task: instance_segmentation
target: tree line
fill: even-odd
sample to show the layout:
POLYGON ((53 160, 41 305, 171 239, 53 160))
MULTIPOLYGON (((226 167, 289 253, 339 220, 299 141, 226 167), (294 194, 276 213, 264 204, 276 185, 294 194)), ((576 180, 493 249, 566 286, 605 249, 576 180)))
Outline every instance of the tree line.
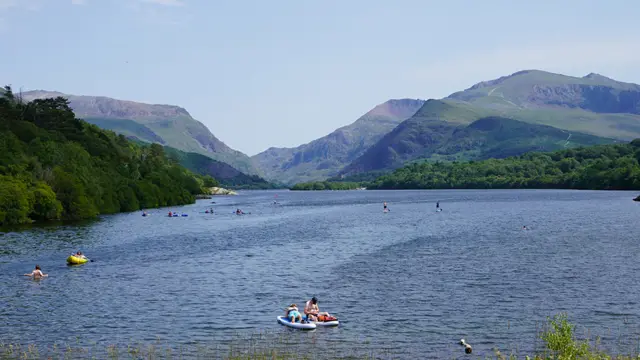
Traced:
POLYGON ((342 182, 320 181, 314 182, 308 182, 295 184, 290 190, 353 190, 361 187, 361 183, 357 182, 342 182))
POLYGON ((180 205, 195 202, 195 195, 203 192, 204 188, 217 185, 217 181, 210 176, 196 175, 168 158, 160 145, 139 146, 129 141, 122 135, 101 129, 75 117, 67 99, 60 97, 23 102, 8 86, 0 94, 0 225, 7 225, 60 219, 69 220, 92 218, 98 215, 139 210, 145 208, 180 205))
POLYGON ((396 170, 367 184, 368 189, 525 189, 529 188, 542 189, 581 189, 604 190, 640 190, 640 138, 626 144, 600 145, 576 148, 546 153, 533 152, 504 159, 490 159, 482 161, 456 162, 431 162, 415 163, 396 170))

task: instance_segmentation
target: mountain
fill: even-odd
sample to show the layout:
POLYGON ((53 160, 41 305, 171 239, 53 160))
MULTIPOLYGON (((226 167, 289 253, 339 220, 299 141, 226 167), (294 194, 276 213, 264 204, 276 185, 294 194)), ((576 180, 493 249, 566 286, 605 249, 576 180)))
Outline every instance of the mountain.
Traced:
POLYGON ((593 73, 579 78, 536 70, 525 70, 495 80, 478 83, 466 90, 452 94, 443 100, 453 106, 463 108, 469 111, 479 111, 485 114, 509 117, 528 122, 548 125, 567 130, 588 133, 595 135, 626 140, 630 140, 640 135, 640 85, 621 82, 593 73))
POLYGON ((247 174, 254 175, 258 173, 250 158, 241 152, 232 149, 214 136, 205 125, 195 119, 183 108, 171 105, 148 104, 122 100, 99 96, 78 96, 49 91, 37 90, 25 92, 21 94, 24 101, 62 96, 67 98, 76 116, 105 129, 111 130, 129 137, 135 138, 148 142, 157 143, 188 152, 193 152, 205 155, 222 162, 226 163, 247 174))
POLYGON ((177 149, 165 146, 164 149, 168 157, 176 161, 184 167, 197 174, 204 175, 208 175, 216 179, 224 186, 236 189, 240 188, 251 189, 270 189, 275 188, 275 185, 268 182, 262 178, 256 175, 248 175, 223 162, 218 161, 202 154, 185 152, 177 149))
POLYGON ((340 173, 346 175, 399 168, 407 162, 418 159, 455 161, 460 160, 482 160, 492 158, 503 158, 520 155, 532 151, 552 151, 586 145, 609 144, 615 142, 614 140, 581 133, 567 131, 544 125, 538 125, 501 117, 485 117, 463 126, 450 122, 434 119, 412 118, 402 123, 340 173))
POLYGON ((340 128, 326 136, 295 148, 271 148, 252 157, 258 167, 267 179, 289 184, 304 181, 312 181, 326 178, 336 174, 342 168, 361 155, 384 135, 390 131, 402 121, 412 116, 423 104, 424 100, 406 99, 394 99, 378 105, 351 124, 340 128))
POLYGON ((554 150, 571 133, 568 146, 587 145, 594 143, 605 143, 614 140, 630 140, 640 136, 640 85, 621 82, 593 73, 583 77, 573 77, 536 70, 525 70, 493 80, 483 82, 439 100, 429 100, 411 117, 381 139, 359 158, 343 169, 340 174, 356 174, 363 171, 392 169, 401 166, 403 162, 423 157, 453 159, 482 159, 490 154, 494 157, 504 157, 521 153, 523 149, 554 150), (488 118, 507 127, 498 134, 495 129, 482 134, 476 126, 486 124, 488 120, 469 126, 477 120, 488 118), (530 139, 518 137, 523 132, 545 137, 540 139, 530 139), (520 131, 511 131, 513 121, 518 121, 520 131), (455 134, 468 134, 461 138, 451 138, 455 134), (457 153, 451 151, 457 146, 462 149, 457 153), (506 133, 514 139, 502 139, 506 133), (477 142, 478 137, 485 138, 485 142, 477 142), (476 148, 469 148, 468 144, 475 144, 476 148), (543 128, 534 125, 548 126, 543 128), (501 138, 493 138, 497 134, 501 138))

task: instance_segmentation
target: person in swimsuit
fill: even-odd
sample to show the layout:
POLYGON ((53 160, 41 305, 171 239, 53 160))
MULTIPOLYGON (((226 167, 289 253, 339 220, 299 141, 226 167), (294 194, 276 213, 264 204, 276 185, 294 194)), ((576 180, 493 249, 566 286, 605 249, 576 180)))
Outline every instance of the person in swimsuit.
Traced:
POLYGON ((24 274, 24 276, 27 276, 35 278, 47 277, 48 275, 49 274, 44 274, 41 270, 40 266, 38 265, 36 265, 34 270, 29 274, 24 274))
POLYGON ((298 310, 297 306, 295 303, 288 306, 285 310, 286 316, 290 321, 291 323, 295 323, 297 318, 298 322, 302 322, 302 317, 298 310))
POLYGON ((72 255, 79 258, 86 259, 86 256, 79 251, 77 253, 73 254, 72 255))
POLYGON ((317 303, 317 298, 314 296, 311 300, 307 301, 304 310, 304 312, 307 317, 310 321, 316 321, 320 320, 321 321, 326 317, 330 316, 329 313, 325 312, 320 312, 317 303))

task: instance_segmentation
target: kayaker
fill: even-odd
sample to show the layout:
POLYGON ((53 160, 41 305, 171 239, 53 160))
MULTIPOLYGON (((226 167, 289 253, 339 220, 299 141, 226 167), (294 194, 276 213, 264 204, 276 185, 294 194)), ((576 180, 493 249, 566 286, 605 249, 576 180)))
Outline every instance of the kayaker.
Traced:
POLYGON ((34 270, 29 274, 24 274, 24 276, 27 276, 35 278, 47 277, 48 275, 49 274, 44 274, 41 270, 40 266, 38 265, 36 265, 34 270))
POLYGON ((297 318, 298 322, 302 322, 302 317, 298 310, 297 306, 295 303, 290 305, 285 309, 286 317, 289 318, 291 323, 295 323, 297 318))
POLYGON ((317 303, 317 299, 314 295, 311 300, 307 301, 304 310, 304 312, 308 319, 312 321, 323 320, 324 316, 325 317, 331 316, 326 312, 320 312, 317 303))

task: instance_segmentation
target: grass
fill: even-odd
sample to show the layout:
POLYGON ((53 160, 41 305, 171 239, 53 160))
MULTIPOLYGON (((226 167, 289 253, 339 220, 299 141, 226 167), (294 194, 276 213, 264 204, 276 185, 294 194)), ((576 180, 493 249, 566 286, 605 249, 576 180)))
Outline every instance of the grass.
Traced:
MULTIPOLYGON (((281 333, 262 332, 246 336, 240 336, 226 343, 220 343, 214 346, 195 344, 174 347, 163 345, 159 339, 151 344, 116 345, 118 344, 102 345, 94 344, 88 347, 79 345, 79 341, 73 345, 62 345, 56 344, 46 348, 32 344, 21 345, 0 343, 0 360, 30 360, 49 359, 53 360, 82 359, 107 359, 111 360, 130 359, 147 359, 151 360, 172 359, 214 359, 237 360, 251 360, 328 359, 343 359, 364 360, 375 359, 382 354, 386 358, 390 353, 386 350, 378 351, 376 356, 367 343, 356 345, 351 351, 317 346, 308 342, 301 342, 297 336, 287 336, 281 333)), ((308 335, 304 333, 297 333, 301 336, 308 335)))

